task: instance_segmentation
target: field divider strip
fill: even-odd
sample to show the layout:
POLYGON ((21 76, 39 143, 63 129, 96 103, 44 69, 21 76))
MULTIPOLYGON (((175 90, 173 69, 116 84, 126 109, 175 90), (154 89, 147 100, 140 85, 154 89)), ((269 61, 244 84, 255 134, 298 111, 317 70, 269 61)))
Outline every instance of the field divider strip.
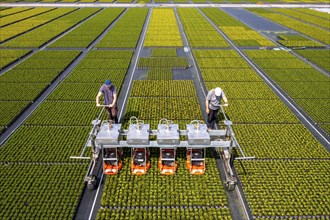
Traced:
POLYGON ((307 118, 310 117, 296 104, 294 104, 290 97, 284 92, 282 88, 281 88, 265 73, 242 52, 224 33, 199 9, 198 9, 200 12, 209 22, 226 40, 237 53, 247 62, 260 77, 262 77, 267 84, 283 102, 283 103, 287 105, 290 109, 300 120, 321 143, 323 145, 329 150, 330 150, 330 138, 327 138, 323 132, 315 126, 316 123, 311 119, 307 118))
MULTIPOLYGON (((2 28, 16 23, 32 18, 37 16, 40 15, 47 13, 56 9, 57 8, 53 8, 53 9, 46 11, 36 14, 32 15, 28 17, 13 21, 13 22, 0 26, 0 28, 2 28)), ((2 16, 1 18, 3 18, 2 16)))
MULTIPOLYGON (((71 11, 70 11, 64 14, 50 20, 46 22, 36 26, 30 29, 20 33, 0 42, 0 45, 8 41, 20 36, 24 34, 32 31, 36 29, 49 23, 66 16, 70 14, 79 10, 79 8, 76 9, 71 11)), ((18 6, 15 7, 22 7, 18 5, 18 6)), ((1 3, 0 6, 2 6, 1 3)))
POLYGON ((176 206, 174 205, 170 205, 168 206, 102 206, 99 208, 104 209, 116 210, 121 209, 125 210, 144 209, 183 209, 187 209, 191 208, 198 209, 212 208, 221 209, 228 209, 228 207, 227 206, 211 205, 180 205, 176 206))
POLYGON ((31 7, 32 8, 27 8, 23 10, 11 13, 10 13, 6 15, 1 16, 0 18, 3 18, 8 16, 17 14, 23 12, 34 9, 31 7))
MULTIPOLYGON (((24 56, 18 60, 17 60, 11 64, 10 64, 0 71, 0 76, 4 74, 8 71, 10 70, 24 61, 40 51, 45 49, 48 46, 65 35, 72 31, 101 12, 101 11, 105 9, 100 9, 91 15, 87 17, 73 26, 52 39, 39 47, 39 48, 31 50, 33 51, 29 53, 24 56)), ((6 48, 1 48, 3 49, 8 49, 6 48)), ((1 52, 1 49, 0 50, 1 52)))

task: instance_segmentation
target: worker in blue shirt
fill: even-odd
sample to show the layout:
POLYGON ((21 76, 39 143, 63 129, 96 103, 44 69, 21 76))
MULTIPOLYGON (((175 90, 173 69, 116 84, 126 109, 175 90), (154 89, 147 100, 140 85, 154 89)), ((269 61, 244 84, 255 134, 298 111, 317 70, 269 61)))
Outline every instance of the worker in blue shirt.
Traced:
POLYGON ((116 105, 117 98, 116 87, 112 84, 111 80, 107 80, 106 79, 105 84, 102 85, 96 97, 96 106, 99 107, 101 106, 99 102, 102 95, 104 95, 104 102, 105 108, 108 114, 108 119, 113 121, 116 123, 118 123, 117 112, 117 103, 116 105))

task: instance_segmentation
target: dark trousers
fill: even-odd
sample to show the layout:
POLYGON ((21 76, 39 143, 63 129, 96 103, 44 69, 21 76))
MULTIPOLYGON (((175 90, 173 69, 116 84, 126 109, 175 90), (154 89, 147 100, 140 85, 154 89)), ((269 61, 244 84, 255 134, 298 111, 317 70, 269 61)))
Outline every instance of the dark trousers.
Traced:
POLYGON ((209 109, 209 113, 207 119, 207 127, 210 129, 214 129, 215 127, 215 123, 219 122, 218 121, 218 117, 217 119, 218 111, 220 110, 215 110, 209 109))
POLYGON ((117 112, 117 106, 116 103, 113 107, 109 108, 110 107, 105 107, 105 109, 107 112, 108 116, 108 120, 111 120, 115 122, 116 123, 118 123, 117 112))

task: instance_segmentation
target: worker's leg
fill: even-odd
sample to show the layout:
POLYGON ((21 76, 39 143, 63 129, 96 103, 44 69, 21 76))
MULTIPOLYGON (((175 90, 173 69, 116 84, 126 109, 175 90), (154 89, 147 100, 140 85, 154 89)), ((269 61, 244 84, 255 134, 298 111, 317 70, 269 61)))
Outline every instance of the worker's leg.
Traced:
POLYGON ((214 110, 210 109, 209 111, 210 111, 208 115, 208 119, 207 124, 208 129, 214 129, 215 127, 215 123, 217 120, 217 118, 218 110, 214 110))
POLYGON ((207 125, 208 129, 213 129, 214 126, 213 115, 214 110, 210 109, 209 108, 209 113, 207 119, 207 125))
POLYGON ((215 129, 215 126, 218 122, 218 111, 220 110, 213 110, 213 125, 212 129, 215 129))
POLYGON ((112 120, 116 123, 118 123, 117 112, 118 111, 117 108, 117 104, 115 104, 111 109, 111 115, 112 119, 110 120, 112 120))
POLYGON ((113 120, 112 117, 111 113, 111 109, 109 107, 105 107, 106 113, 107 111, 108 119, 109 120, 113 120))

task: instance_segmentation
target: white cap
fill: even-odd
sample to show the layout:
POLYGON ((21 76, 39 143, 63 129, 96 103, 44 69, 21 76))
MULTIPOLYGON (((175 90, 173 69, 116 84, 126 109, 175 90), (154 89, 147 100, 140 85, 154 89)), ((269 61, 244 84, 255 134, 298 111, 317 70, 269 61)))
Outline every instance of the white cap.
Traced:
POLYGON ((216 89, 215 87, 215 94, 216 96, 220 96, 222 92, 221 88, 217 87, 216 89))

